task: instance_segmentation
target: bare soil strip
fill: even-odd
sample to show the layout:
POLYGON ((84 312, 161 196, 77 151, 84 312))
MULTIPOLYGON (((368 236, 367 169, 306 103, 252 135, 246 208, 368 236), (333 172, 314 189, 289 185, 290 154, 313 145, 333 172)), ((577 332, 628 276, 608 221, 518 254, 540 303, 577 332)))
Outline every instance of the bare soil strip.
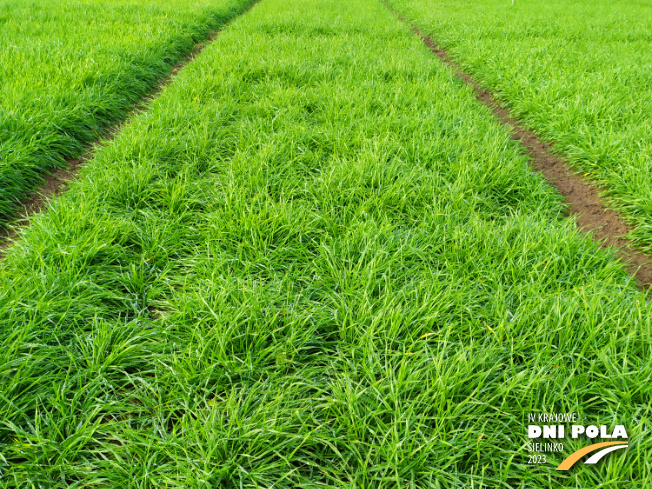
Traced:
MULTIPOLYGON (((206 40, 196 45, 192 51, 181 61, 174 66, 169 75, 161 79, 151 92, 147 95, 132 109, 126 113, 123 120, 105 129, 99 139, 93 143, 89 144, 84 154, 79 158, 66 160, 66 165, 47 174, 43 175, 44 182, 35 188, 31 194, 21 199, 20 208, 7 228, 0 228, 0 259, 3 255, 3 252, 17 237, 20 230, 29 225, 31 217, 42 211, 53 198, 62 194, 67 188, 68 182, 76 179, 79 171, 93 156, 97 149, 114 138, 128 122, 133 115, 147 110, 149 105, 165 87, 169 85, 177 74, 182 69, 201 53, 203 49, 219 35, 220 30, 214 30, 206 40)), ((233 19, 245 14, 255 6, 260 0, 255 0, 241 13, 233 19)), ((228 23, 221 27, 227 27, 228 23)))
POLYGON ((478 100, 488 106, 503 125, 508 126, 512 133, 512 139, 519 141, 527 151, 532 160, 532 168, 543 175, 549 183, 563 195, 567 203, 570 214, 576 216, 579 229, 588 234, 602 247, 614 247, 623 263, 623 267, 631 274, 642 289, 652 292, 652 258, 635 249, 631 241, 624 237, 629 231, 627 223, 619 213, 609 207, 594 184, 583 179, 575 173, 568 162, 553 152, 553 146, 543 141, 534 133, 527 129, 496 101, 492 93, 482 88, 480 84, 460 67, 431 37, 426 35, 404 18, 394 12, 401 21, 405 22, 430 50, 452 69, 455 75, 473 88, 478 100))

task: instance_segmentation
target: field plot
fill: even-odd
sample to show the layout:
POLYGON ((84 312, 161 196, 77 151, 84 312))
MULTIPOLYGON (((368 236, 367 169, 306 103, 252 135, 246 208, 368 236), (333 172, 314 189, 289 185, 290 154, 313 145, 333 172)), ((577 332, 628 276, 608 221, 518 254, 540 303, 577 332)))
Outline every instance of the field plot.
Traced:
POLYGON ((158 79, 169 73, 173 65, 190 52, 195 43, 206 38, 212 30, 224 24, 251 2, 244 0, 185 0, 170 2, 162 0, 128 1, 38 0, 27 2, 0 0, 0 229, 21 198, 32 189, 44 171, 61 166, 65 159, 80 156, 85 144, 96 140, 109 123, 118 120, 155 85, 158 79))
POLYGON ((525 156, 484 106, 379 2, 368 0, 264 0, 230 26, 174 79, 147 111, 137 115, 113 141, 100 149, 71 189, 35 219, 0 263, 0 483, 7 487, 441 488, 458 487, 644 487, 651 484, 649 439, 652 331, 651 307, 611 255, 580 235, 564 217, 559 196, 529 169, 525 156), (527 413, 542 410, 574 412, 597 423, 626 422, 631 443, 627 456, 615 455, 597 469, 557 474, 554 463, 532 467, 525 449, 527 413))
POLYGON ((643 249, 652 252, 652 82, 652 2, 534 0, 522 1, 484 0, 476 2, 457 0, 389 0, 390 4, 448 51, 463 67, 497 95, 526 125, 557 146, 579 172, 600 183, 608 193, 615 208, 620 209, 634 226, 633 237, 643 249))

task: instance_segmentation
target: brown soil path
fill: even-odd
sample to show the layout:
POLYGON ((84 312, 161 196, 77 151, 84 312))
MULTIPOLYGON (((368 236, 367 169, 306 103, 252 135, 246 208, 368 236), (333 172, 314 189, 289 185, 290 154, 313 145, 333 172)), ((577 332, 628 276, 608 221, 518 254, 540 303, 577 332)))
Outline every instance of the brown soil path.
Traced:
MULTIPOLYGON (((34 191, 20 201, 19 210, 8 228, 0 229, 0 260, 4 254, 4 252, 17 238, 20 230, 29 225, 31 217, 45 209, 48 203, 55 197, 63 193, 67 188, 69 182, 77 178, 79 170, 93 157, 96 150, 114 138, 135 114, 145 111, 149 105, 165 87, 169 85, 177 74, 182 69, 201 53, 206 46, 216 39, 219 34, 220 30, 214 30, 206 40, 195 45, 194 49, 181 61, 174 66, 169 75, 161 79, 155 87, 132 109, 126 113, 123 120, 105 129, 99 139, 89 145, 83 155, 79 158, 66 160, 66 165, 43 176, 44 182, 35 188, 34 191)), ((245 14, 262 0, 255 0, 244 10, 232 20, 245 14)), ((221 27, 226 27, 229 23, 221 27)))
POLYGON ((652 293, 652 258, 637 250, 629 239, 623 237, 630 231, 627 223, 619 213, 610 208, 601 195, 601 191, 592 183, 581 178, 563 158, 553 152, 553 146, 543 141, 534 133, 526 128, 510 114, 508 110, 500 105, 491 93, 483 88, 475 79, 461 69, 459 65, 451 59, 447 52, 442 48, 429 36, 423 34, 420 30, 394 11, 391 6, 386 5, 402 21, 409 25, 413 32, 420 37, 428 48, 453 70, 455 75, 473 88, 478 100, 489 107, 502 124, 511 130, 512 139, 519 141, 529 154, 533 169, 543 175, 549 183, 563 195, 567 203, 570 214, 576 216, 579 229, 591 235, 601 247, 615 247, 624 267, 633 276, 640 288, 652 293))

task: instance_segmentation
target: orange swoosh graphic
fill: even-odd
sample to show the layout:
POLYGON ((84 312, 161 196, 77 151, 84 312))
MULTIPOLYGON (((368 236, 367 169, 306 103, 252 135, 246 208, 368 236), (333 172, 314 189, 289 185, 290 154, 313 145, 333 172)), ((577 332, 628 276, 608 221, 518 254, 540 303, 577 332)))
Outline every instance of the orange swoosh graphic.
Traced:
POLYGON ((569 456, 558 466, 556 470, 567 470, 571 468, 580 458, 587 454, 600 448, 616 445, 625 445, 629 443, 625 441, 623 442, 606 442, 594 444, 588 446, 576 451, 569 456))

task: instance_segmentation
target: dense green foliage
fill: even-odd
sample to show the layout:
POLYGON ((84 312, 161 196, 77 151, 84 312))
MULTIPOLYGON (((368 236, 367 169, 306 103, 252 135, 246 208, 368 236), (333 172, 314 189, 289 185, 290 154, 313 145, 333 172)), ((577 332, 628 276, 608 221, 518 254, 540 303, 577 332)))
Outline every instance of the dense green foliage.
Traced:
POLYGON ((169 73, 173 65, 191 51, 195 43, 206 38, 210 32, 232 18, 251 2, 244 0, 176 0, 172 2, 164 0, 129 1, 115 0, 36 0, 28 2, 0 0, 0 227, 4 225, 21 198, 32 189, 44 171, 61 166, 66 158, 79 157, 85 144, 97 139, 107 125, 122 118, 128 110, 155 86, 157 80, 169 73))
POLYGON ((636 228, 632 234, 642 248, 652 252, 652 27, 652 4, 649 0, 634 2, 607 0, 517 0, 513 2, 502 0, 389 0, 392 6, 446 48, 455 59, 487 87, 495 91, 497 95, 526 125, 557 146, 577 170, 602 184, 616 208, 621 209, 636 228))
POLYGON ((277 488, 493 487, 644 487, 652 482, 649 453, 652 318, 650 307, 614 258, 578 233, 564 217, 558 195, 531 169, 516 143, 464 86, 381 3, 367 0, 265 0, 229 27, 108 145, 100 149, 70 190, 34 221, 0 264, 0 482, 4 487, 277 488), (540 467, 527 465, 526 414, 539 411, 576 412, 587 422, 626 423, 632 447, 595 468, 562 474, 553 471, 563 454, 540 467))

